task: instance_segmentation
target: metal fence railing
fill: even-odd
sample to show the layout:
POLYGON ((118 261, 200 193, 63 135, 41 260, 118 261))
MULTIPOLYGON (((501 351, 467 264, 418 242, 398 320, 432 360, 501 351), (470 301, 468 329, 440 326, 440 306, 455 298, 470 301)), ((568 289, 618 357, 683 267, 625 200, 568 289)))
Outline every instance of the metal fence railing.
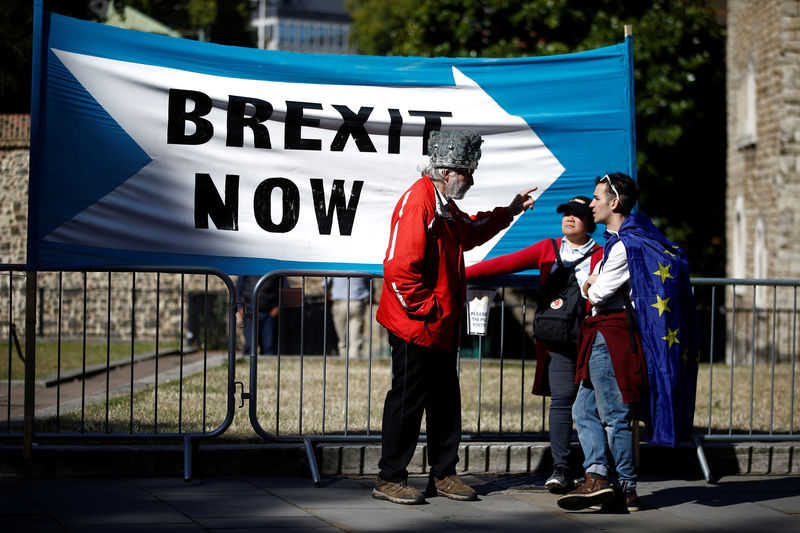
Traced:
POLYGON ((98 271, 26 273, 20 265, 8 265, 0 271, 0 297, 7 318, 0 325, 6 344, 6 361, 0 370, 6 403, 0 426, 0 437, 23 437, 23 452, 29 454, 31 445, 78 440, 96 442, 111 439, 162 441, 183 440, 185 476, 191 477, 192 441, 220 436, 230 425, 234 416, 235 292, 229 276, 214 269, 164 268, 149 270, 126 268, 98 271), (214 370, 222 377, 212 384, 208 381, 214 370), (218 338, 216 347, 209 342, 211 334, 218 338), (24 350, 20 349, 20 331, 24 337, 24 350), (212 324, 223 331, 212 331, 212 324))
MULTIPOLYGON (((39 272, 32 278, 19 264, 0 267, 0 343, 0 400, 0 438, 22 438, 25 446, 67 438, 184 439, 185 475, 191 476, 191 441, 216 437, 239 443, 258 439, 303 443, 316 481, 320 481, 313 449, 317 443, 371 441, 380 439, 382 404, 391 379, 390 351, 385 330, 374 321, 383 280, 377 275, 356 272, 281 270, 261 277, 252 295, 256 306, 261 288, 268 278, 280 277, 277 355, 258 356, 258 328, 254 328, 251 353, 238 360, 244 338, 236 318, 238 296, 228 275, 208 269, 118 269, 99 272, 39 272), (340 353, 331 302, 325 288, 333 277, 369 280, 361 353, 348 357, 340 353), (234 421, 234 411, 248 401, 248 419, 234 421)), ((712 476, 702 448, 705 441, 796 441, 799 414, 796 409, 798 281, 697 278, 693 280, 702 336, 695 416, 694 444, 706 478, 712 476)), ((486 337, 463 334, 459 360, 464 440, 547 440, 549 398, 530 395, 536 365, 532 331, 537 289, 534 282, 490 280, 496 288, 486 337)), ((343 352, 347 353, 353 333, 346 328, 343 352)))
POLYGON ((709 278, 692 279, 700 315, 701 329, 707 336, 707 357, 698 377, 694 440, 700 464, 706 480, 713 479, 702 447, 705 441, 741 442, 754 441, 798 441, 800 437, 795 430, 800 414, 795 407, 798 337, 798 289, 800 281, 709 278))

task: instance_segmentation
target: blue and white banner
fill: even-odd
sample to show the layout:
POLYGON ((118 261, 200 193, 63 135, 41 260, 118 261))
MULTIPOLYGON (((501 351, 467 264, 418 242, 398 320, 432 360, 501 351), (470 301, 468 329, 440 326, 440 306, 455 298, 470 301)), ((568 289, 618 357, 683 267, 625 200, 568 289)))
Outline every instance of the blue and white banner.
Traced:
POLYGON ((607 48, 561 56, 505 59, 336 56, 268 51, 216 45, 119 29, 40 11, 35 38, 28 258, 29 270, 126 265, 197 265, 217 267, 232 274, 258 274, 278 268, 348 269, 380 272, 389 234, 390 215, 399 196, 421 175, 428 132, 438 129, 477 129, 485 140, 474 186, 458 206, 469 214, 509 203, 515 194, 528 187, 538 186, 536 206, 490 242, 468 254, 468 263, 513 251, 546 237, 561 235, 556 206, 576 194, 592 195, 594 177, 615 170, 635 175, 632 69, 632 40, 607 48))

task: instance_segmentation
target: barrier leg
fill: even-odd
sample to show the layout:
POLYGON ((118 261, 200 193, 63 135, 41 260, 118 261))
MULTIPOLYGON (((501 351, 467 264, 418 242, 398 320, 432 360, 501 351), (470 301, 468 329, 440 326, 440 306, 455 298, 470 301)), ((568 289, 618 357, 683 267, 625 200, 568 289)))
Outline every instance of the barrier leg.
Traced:
POLYGON ((192 478, 192 445, 190 436, 186 435, 184 438, 184 481, 188 483, 192 478))
POLYGON ((304 444, 306 452, 308 462, 311 473, 315 486, 321 486, 321 479, 314 451, 313 445, 310 438, 306 437, 304 440, 304 444))
POLYGON ((694 438, 694 441, 696 448, 697 457, 705 479, 709 483, 713 483, 713 477, 710 470, 708 463, 706 459, 702 445, 702 439, 698 438, 694 438))

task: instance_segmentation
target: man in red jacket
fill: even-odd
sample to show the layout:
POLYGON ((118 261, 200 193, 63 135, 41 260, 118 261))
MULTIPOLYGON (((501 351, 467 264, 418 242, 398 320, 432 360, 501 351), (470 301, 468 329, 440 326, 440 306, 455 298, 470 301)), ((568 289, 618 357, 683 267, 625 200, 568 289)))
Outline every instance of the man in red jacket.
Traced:
POLYGON ((385 400, 382 431, 382 454, 373 494, 375 498, 406 504, 422 503, 425 495, 407 484, 407 467, 416 448, 423 411, 426 415, 428 463, 431 471, 426 496, 440 495, 457 500, 476 500, 476 493, 456 475, 461 429, 460 392, 457 371, 457 353, 460 337, 460 321, 466 293, 465 270, 463 252, 483 243, 508 226, 516 215, 533 206, 534 201, 530 196, 535 187, 518 194, 508 206, 470 216, 461 211, 452 200, 462 198, 473 183, 472 176, 481 155, 481 136, 475 131, 433 131, 430 136, 428 146, 429 163, 418 180, 400 198, 392 215, 390 239, 384 262, 384 284, 376 319, 388 330, 392 354, 392 384, 385 400))

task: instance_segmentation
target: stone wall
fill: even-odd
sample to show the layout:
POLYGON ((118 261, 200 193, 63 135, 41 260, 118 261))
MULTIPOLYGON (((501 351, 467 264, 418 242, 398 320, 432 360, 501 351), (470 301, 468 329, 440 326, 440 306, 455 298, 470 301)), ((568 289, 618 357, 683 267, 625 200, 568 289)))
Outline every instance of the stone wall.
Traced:
POLYGON ((29 141, 30 119, 29 115, 0 115, 0 226, 2 233, 0 240, 0 264, 17 263, 24 263, 26 252, 28 172, 29 164, 29 141))
POLYGON ((756 3, 746 0, 729 0, 727 13, 728 29, 727 53, 728 91, 727 220, 728 254, 728 273, 730 277, 797 278, 800 274, 800 206, 797 201, 800 196, 800 0, 764 0, 756 3), (755 138, 743 139, 740 125, 745 121, 745 81, 749 64, 753 67, 755 87, 755 138), (760 241, 764 242, 765 272, 758 272, 760 241), (763 239, 756 235, 759 220, 763 221, 764 234, 763 239))

